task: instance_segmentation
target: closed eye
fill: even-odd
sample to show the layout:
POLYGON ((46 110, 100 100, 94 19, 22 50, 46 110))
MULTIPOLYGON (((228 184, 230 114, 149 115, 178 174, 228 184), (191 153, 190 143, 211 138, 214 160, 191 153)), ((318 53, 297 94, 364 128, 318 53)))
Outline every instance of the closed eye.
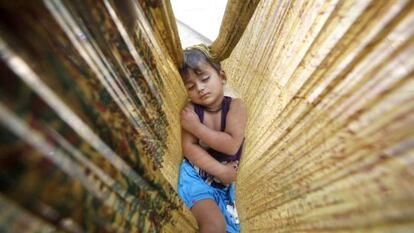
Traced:
POLYGON ((210 78, 210 76, 203 78, 202 81, 205 82, 209 80, 210 78))

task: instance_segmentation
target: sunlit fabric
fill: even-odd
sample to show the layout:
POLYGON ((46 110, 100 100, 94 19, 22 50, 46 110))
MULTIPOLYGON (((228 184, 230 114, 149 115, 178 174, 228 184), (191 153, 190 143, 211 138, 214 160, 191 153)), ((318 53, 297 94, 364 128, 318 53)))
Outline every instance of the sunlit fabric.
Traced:
POLYGON ((218 38, 212 43, 211 48, 211 55, 213 59, 217 61, 221 61, 228 58, 240 39, 250 20, 260 0, 248 0, 244 1, 232 0, 228 0, 222 23, 220 27, 218 38))
POLYGON ((245 149, 242 159, 236 190, 242 232, 412 232, 414 228, 414 24, 414 2, 409 0, 385 1, 348 0, 344 1, 261 1, 241 40, 223 65, 229 77, 229 83, 239 94, 248 105, 248 122, 245 149))
MULTIPOLYGON (((197 224, 176 193, 178 167, 182 159, 179 112, 188 99, 177 69, 182 61, 182 49, 169 1, 59 0, 14 1, 0 1, 0 153, 0 232, 197 232, 197 224)), ((229 1, 219 36, 210 47, 217 60, 221 60, 228 78, 227 87, 246 102, 248 117, 245 144, 236 185, 237 204, 242 232, 412 232, 414 228, 414 24, 414 2, 410 0, 382 1, 373 0, 229 1)))

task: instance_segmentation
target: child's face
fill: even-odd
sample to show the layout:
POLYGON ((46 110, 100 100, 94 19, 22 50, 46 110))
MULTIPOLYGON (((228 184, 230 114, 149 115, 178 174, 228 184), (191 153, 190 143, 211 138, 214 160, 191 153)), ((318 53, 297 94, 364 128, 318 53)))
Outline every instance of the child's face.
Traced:
POLYGON ((192 102, 204 106, 213 106, 223 99, 223 86, 226 79, 225 75, 223 71, 218 72, 209 64, 205 62, 201 62, 199 66, 200 70, 196 72, 190 68, 184 82, 187 90, 188 95, 192 102))

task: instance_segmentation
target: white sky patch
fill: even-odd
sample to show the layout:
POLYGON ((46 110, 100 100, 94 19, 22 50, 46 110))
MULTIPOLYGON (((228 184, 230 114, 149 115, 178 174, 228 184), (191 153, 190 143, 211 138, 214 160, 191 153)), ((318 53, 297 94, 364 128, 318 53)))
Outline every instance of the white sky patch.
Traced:
POLYGON ((216 39, 218 35, 223 16, 226 6, 228 0, 171 0, 171 4, 173 9, 174 15, 177 20, 177 25, 183 48, 199 43, 210 43, 216 39), (193 29, 194 33, 191 32, 193 29))

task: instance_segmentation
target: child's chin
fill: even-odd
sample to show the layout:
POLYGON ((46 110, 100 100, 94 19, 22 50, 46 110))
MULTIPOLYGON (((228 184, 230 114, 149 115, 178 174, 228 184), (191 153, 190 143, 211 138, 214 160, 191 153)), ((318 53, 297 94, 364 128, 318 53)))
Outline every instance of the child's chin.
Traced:
POLYGON ((208 99, 204 99, 200 101, 200 105, 207 106, 213 103, 215 101, 211 98, 206 98, 208 99))
POLYGON ((192 101, 200 105, 204 105, 210 103, 211 101, 211 99, 207 97, 208 98, 198 99, 194 101, 192 101))

